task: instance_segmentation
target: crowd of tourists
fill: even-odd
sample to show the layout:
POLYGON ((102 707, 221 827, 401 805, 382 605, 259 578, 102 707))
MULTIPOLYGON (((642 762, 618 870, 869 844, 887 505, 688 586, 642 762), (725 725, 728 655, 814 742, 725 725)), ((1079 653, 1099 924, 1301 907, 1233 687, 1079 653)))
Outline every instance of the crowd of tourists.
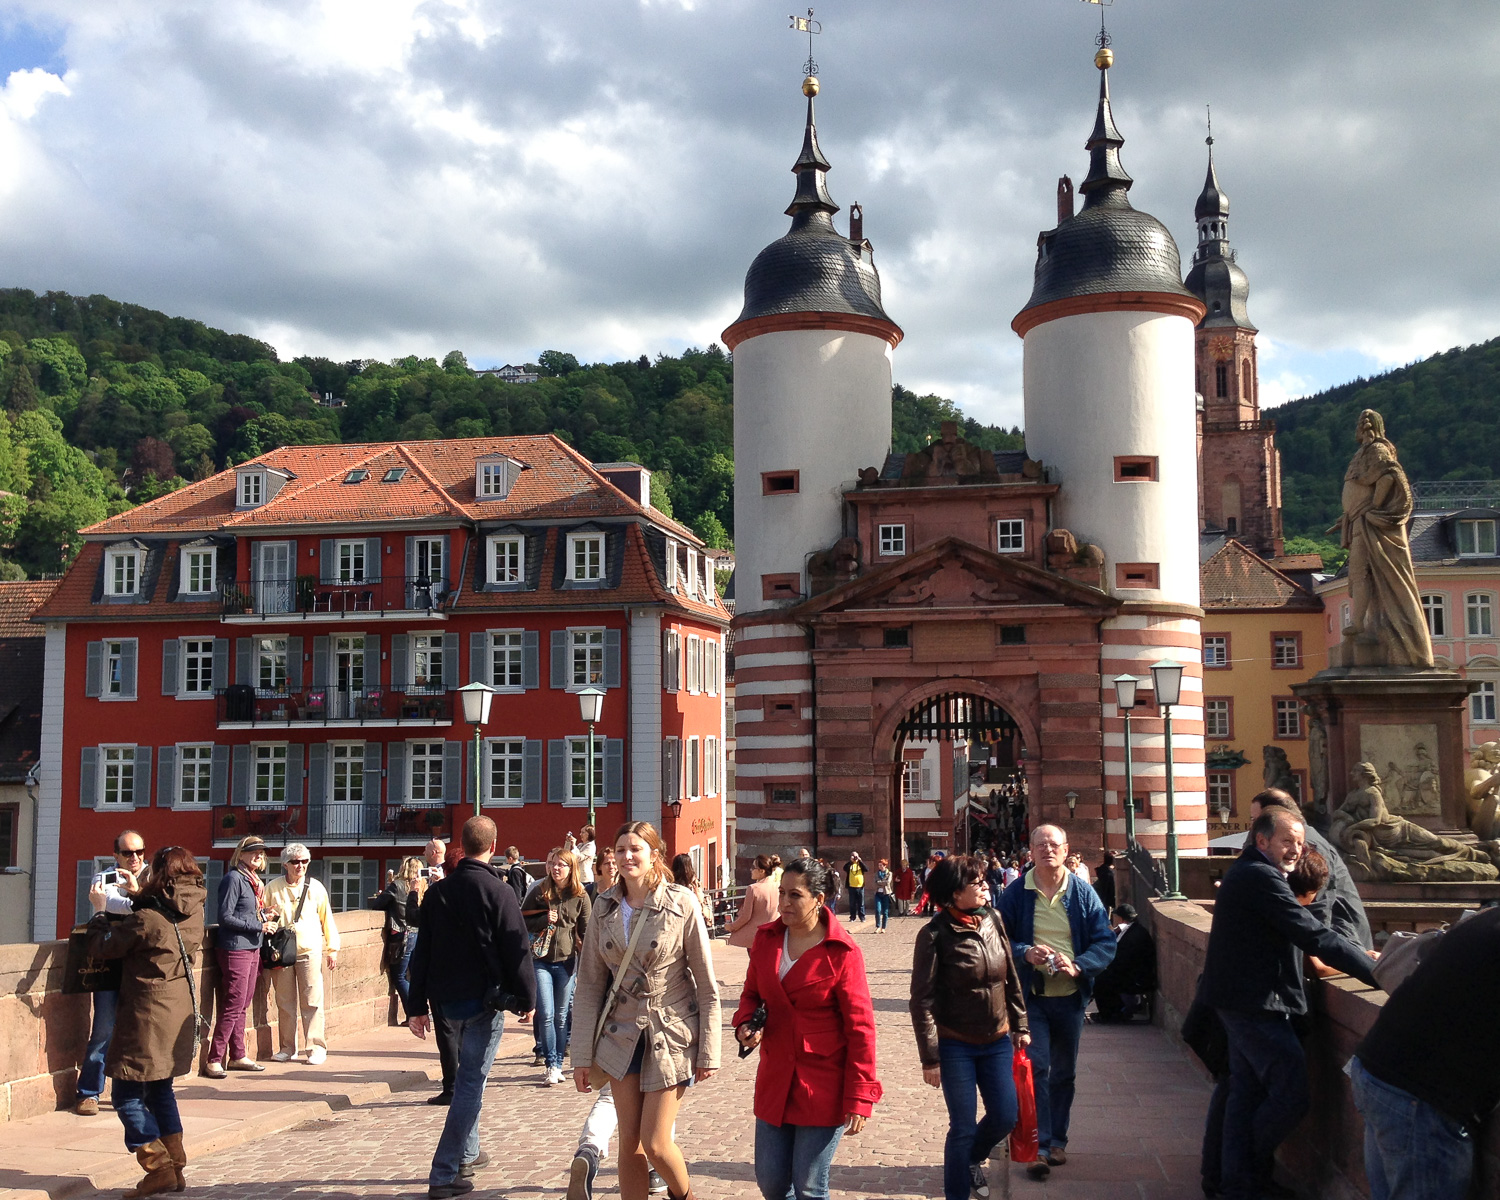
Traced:
MULTIPOLYGON (((1040 1181, 1066 1165, 1078 1058, 1085 1021, 1124 1022, 1148 1006, 1156 984, 1154 945, 1130 904, 1116 904, 1109 853, 1093 878, 1058 825, 1038 825, 1021 855, 933 853, 921 867, 852 855, 836 866, 802 849, 757 856, 739 910, 727 923, 730 944, 748 950, 746 976, 730 1023, 742 1057, 756 1052, 754 1174, 765 1200, 824 1200, 841 1138, 859 1134, 881 1098, 873 1009, 862 951, 850 934, 872 897, 877 934, 893 915, 925 915, 915 937, 909 1006, 923 1081, 941 1092, 949 1120, 943 1159, 944 1200, 990 1196, 987 1162, 1025 1116, 1025 1174, 1040 1181)), ((654 826, 632 821, 602 844, 588 826, 549 852, 535 876, 514 845, 500 852, 493 820, 471 818, 451 850, 438 840, 400 864, 369 904, 384 912, 384 966, 412 1034, 436 1041, 443 1085, 429 1103, 447 1108, 426 1181, 429 1200, 466 1195, 491 1161, 478 1136, 487 1082, 508 1013, 530 1026, 541 1083, 594 1095, 569 1171, 567 1200, 590 1200, 612 1137, 623 1200, 693 1200, 693 1181, 676 1138, 676 1118, 689 1090, 720 1070, 721 999, 711 956, 712 907, 686 854, 670 860, 654 826)), ((75 1111, 94 1115, 107 1077, 113 1105, 145 1176, 127 1198, 183 1190, 187 1155, 172 1081, 195 1067, 211 1078, 266 1070, 247 1044, 247 1010, 261 972, 270 972, 277 1017, 276 1063, 326 1061, 322 972, 337 969, 340 939, 325 889, 308 874, 309 851, 295 842, 280 851, 281 876, 267 879, 267 846, 254 836, 241 841, 219 886, 216 1004, 210 1041, 191 966, 204 940, 205 881, 190 851, 169 846, 148 857, 140 834, 127 829, 115 841, 116 865, 89 888, 88 954, 122 963, 118 990, 94 993, 94 1021, 75 1111)), ((1183 1032, 1216 1077, 1201 1156, 1204 1194, 1252 1200, 1292 1193, 1273 1176, 1274 1152, 1308 1109, 1307 1068, 1296 1030, 1306 1007, 1302 972, 1344 972, 1376 986, 1370 927, 1347 869, 1282 792, 1256 796, 1247 846, 1219 889, 1200 992, 1183 1032)), ((1473 1168, 1473 1134, 1500 1097, 1490 1055, 1454 1055, 1443 997, 1459 986, 1500 1001, 1500 912, 1488 911, 1454 931, 1394 997, 1348 1067, 1365 1127, 1372 1200, 1462 1195, 1473 1168)), ((1496 1040, 1491 1021, 1472 1021, 1471 1045, 1496 1040)))

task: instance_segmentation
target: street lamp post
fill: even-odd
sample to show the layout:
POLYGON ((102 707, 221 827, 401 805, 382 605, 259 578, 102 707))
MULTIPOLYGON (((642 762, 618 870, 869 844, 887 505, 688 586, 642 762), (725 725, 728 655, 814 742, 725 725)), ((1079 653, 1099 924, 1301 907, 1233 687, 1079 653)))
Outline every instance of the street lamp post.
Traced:
POLYGON ((1166 862, 1168 889, 1163 899, 1180 900, 1185 898, 1180 889, 1178 853, 1178 838, 1175 821, 1174 782, 1174 766, 1171 736, 1171 708, 1179 702, 1183 665, 1169 659, 1153 664, 1151 670, 1157 701, 1162 708, 1164 721, 1164 746, 1166 765, 1167 841, 1166 862))
POLYGON ((594 776, 595 726, 601 716, 602 704, 606 694, 604 690, 592 685, 578 691, 581 718, 588 726, 588 740, 585 777, 588 806, 588 822, 591 827, 595 824, 595 781, 594 776))
POLYGON ((1126 847, 1127 853, 1135 841, 1131 727, 1131 712, 1135 706, 1139 680, 1131 675, 1119 675, 1113 681, 1117 699, 1117 706, 1124 719, 1124 763, 1125 777, 1124 814, 1126 847))
POLYGON ((481 729, 488 721, 490 709, 495 692, 489 685, 476 681, 457 689, 462 702, 464 721, 474 727, 473 776, 473 803, 475 816, 481 815, 482 782, 481 777, 481 729))

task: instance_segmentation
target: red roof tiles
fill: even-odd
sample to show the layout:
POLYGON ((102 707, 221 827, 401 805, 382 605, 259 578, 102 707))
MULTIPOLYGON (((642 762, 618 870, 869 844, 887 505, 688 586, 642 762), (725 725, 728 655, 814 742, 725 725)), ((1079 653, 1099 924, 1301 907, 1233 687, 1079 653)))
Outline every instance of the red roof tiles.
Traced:
POLYGON ((0 582, 0 639, 42 637, 44 632, 31 621, 32 615, 53 593, 59 586, 60 580, 0 582))

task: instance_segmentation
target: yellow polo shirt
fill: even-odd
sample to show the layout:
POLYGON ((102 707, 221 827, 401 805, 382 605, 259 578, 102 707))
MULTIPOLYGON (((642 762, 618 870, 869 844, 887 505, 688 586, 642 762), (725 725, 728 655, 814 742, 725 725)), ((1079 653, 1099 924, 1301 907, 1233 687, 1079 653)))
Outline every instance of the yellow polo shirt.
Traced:
MULTIPOLYGON (((1065 871, 1063 882, 1051 900, 1036 885, 1035 870, 1026 874, 1024 887, 1034 893, 1035 904, 1034 911, 1033 944, 1043 944, 1050 947, 1071 963, 1075 957, 1070 923, 1065 901, 1069 888, 1080 885, 1078 879, 1070 872, 1065 871)), ((1041 983, 1041 994, 1045 996, 1065 996, 1077 992, 1077 981, 1061 973, 1048 975, 1044 968, 1032 967, 1041 983)))

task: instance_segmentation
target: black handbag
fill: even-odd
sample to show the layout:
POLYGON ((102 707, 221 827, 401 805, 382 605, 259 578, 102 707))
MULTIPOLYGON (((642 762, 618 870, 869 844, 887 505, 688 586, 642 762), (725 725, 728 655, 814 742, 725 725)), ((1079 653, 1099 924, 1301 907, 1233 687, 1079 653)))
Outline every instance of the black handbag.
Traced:
POLYGON ((64 995, 90 994, 95 992, 118 991, 121 986, 124 960, 94 958, 87 954, 88 933, 86 924, 74 928, 69 935, 61 990, 64 995))
POLYGON ((310 886, 310 880, 304 882, 303 890, 293 914, 291 923, 265 935, 260 948, 261 966, 267 969, 285 968, 294 964, 298 955, 298 946, 294 926, 300 919, 310 886))

